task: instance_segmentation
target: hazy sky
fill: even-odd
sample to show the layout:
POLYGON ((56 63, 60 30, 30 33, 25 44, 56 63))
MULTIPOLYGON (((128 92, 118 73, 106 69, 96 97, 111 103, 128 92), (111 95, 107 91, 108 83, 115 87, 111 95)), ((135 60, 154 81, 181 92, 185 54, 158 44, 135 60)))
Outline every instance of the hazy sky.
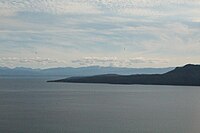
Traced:
POLYGON ((183 65, 187 63, 200 63, 200 0, 0 0, 0 66, 5 66, 14 67, 18 66, 33 67, 39 67, 76 66, 74 67, 83 66, 97 65, 106 66, 137 67, 159 67, 183 65))

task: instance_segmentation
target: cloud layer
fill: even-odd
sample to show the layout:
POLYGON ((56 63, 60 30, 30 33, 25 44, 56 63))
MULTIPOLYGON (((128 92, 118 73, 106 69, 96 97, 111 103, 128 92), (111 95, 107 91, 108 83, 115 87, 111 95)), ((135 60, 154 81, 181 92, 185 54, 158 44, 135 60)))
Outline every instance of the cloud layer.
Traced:
POLYGON ((106 66, 123 67, 129 67, 136 66, 136 64, 141 64, 145 66, 145 65, 150 64, 163 64, 167 63, 167 61, 155 59, 146 59, 141 57, 139 58, 132 58, 124 59, 120 59, 116 57, 87 57, 79 59, 75 60, 72 60, 72 63, 77 64, 81 66, 92 66, 97 65, 102 66, 106 66))
POLYGON ((200 57, 199 53, 200 49, 200 0, 109 0, 0 0, 0 7, 0 65, 9 66, 32 66, 37 67, 60 66, 100 65, 108 66, 109 65, 122 66, 145 67, 174 66, 189 63, 199 63, 200 57), (7 61, 2 59, 8 59, 7 61))
POLYGON ((168 8, 170 5, 172 9, 173 7, 178 8, 185 7, 193 5, 200 4, 199 0, 164 0, 166 1, 160 0, 16 0, 1 0, 0 3, 1 11, 1 15, 10 13, 21 12, 25 11, 34 12, 42 12, 55 14, 76 13, 80 14, 87 13, 93 13, 106 12, 109 10, 116 12, 123 13, 143 15, 146 15, 155 11, 155 14, 159 13, 164 12, 161 7, 168 8), (156 12, 157 9, 157 13, 156 12))

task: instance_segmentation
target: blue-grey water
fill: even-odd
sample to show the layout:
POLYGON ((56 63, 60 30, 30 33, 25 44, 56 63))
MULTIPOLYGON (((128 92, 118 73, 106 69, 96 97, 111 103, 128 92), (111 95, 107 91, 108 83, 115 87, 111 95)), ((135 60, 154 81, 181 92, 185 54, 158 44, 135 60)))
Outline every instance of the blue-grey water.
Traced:
POLYGON ((163 86, 121 85, 86 84, 54 83, 50 83, 44 82, 50 78, 28 77, 0 77, 0 133, 200 133, 200 87, 163 86))

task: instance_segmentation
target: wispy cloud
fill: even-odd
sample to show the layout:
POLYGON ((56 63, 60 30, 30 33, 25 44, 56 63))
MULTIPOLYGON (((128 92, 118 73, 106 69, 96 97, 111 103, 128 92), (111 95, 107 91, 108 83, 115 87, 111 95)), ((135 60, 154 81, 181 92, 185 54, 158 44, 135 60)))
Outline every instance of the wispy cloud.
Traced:
POLYGON ((63 60, 58 60, 47 58, 36 57, 30 58, 26 58, 10 57, 0 57, 0 65, 1 65, 5 66, 3 65, 14 67, 11 65, 17 64, 21 64, 23 66, 31 65, 33 66, 37 65, 35 66, 39 65, 46 66, 50 66, 58 64, 65 64, 67 63, 63 60))
POLYGON ((79 59, 75 60, 72 60, 72 63, 77 64, 83 66, 99 65, 100 66, 110 66, 125 67, 138 66, 138 64, 143 64, 143 65, 151 63, 149 64, 162 64, 160 63, 164 64, 168 62, 164 60, 152 59, 148 59, 141 57, 135 58, 131 58, 125 59, 114 57, 86 57, 84 58, 79 59))
POLYGON ((22 11, 39 12, 44 12, 56 14, 75 13, 90 13, 88 14, 95 13, 99 13, 102 8, 121 13, 126 13, 131 14, 135 12, 141 15, 145 15, 150 13, 154 14, 154 10, 149 10, 149 8, 153 8, 155 9, 163 6, 167 7, 168 5, 172 5, 176 7, 183 6, 183 5, 200 4, 199 0, 164 0, 166 1, 160 0, 66 0, 24 0, 1 0, 0 3, 1 10, 8 13, 18 12, 22 11))
POLYGON ((1 58, 1 64, 10 65, 26 65, 30 66, 34 64, 34 66, 43 67, 50 65, 55 66, 61 66, 70 65, 74 66, 85 65, 97 65, 136 66, 164 66, 168 64, 168 66, 173 66, 187 63, 188 61, 197 62, 200 60, 199 52, 200 48, 200 13, 200 0, 109 0, 0 0, 0 57, 9 58, 6 60, 1 58), (17 59, 8 59, 13 56, 17 59), (35 59, 36 55, 40 59, 35 59), (82 57, 89 57, 87 58, 80 58, 82 57))
POLYGON ((72 0, 68 1, 64 0, 24 0, 1 0, 0 3, 1 10, 3 11, 0 15, 12 15, 16 13, 17 12, 22 12, 26 11, 33 12, 42 12, 56 14, 75 13, 81 14, 84 13, 91 14, 95 13, 99 13, 101 11, 99 11, 88 2, 81 2, 77 0, 77 1, 72 0))

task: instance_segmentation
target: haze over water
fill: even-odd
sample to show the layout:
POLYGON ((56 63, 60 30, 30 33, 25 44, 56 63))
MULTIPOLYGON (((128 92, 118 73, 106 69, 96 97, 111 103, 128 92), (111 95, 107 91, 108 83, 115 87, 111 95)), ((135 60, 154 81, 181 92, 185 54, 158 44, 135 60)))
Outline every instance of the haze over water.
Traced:
POLYGON ((19 78, 13 77, 0 77, 0 132, 5 133, 76 133, 131 133, 129 132, 138 133, 199 133, 200 129, 200 117, 199 113, 200 109, 200 87, 163 86, 152 86, 132 85, 128 86, 118 85, 82 84, 56 83, 46 83, 47 78, 31 77, 23 77, 19 78))

